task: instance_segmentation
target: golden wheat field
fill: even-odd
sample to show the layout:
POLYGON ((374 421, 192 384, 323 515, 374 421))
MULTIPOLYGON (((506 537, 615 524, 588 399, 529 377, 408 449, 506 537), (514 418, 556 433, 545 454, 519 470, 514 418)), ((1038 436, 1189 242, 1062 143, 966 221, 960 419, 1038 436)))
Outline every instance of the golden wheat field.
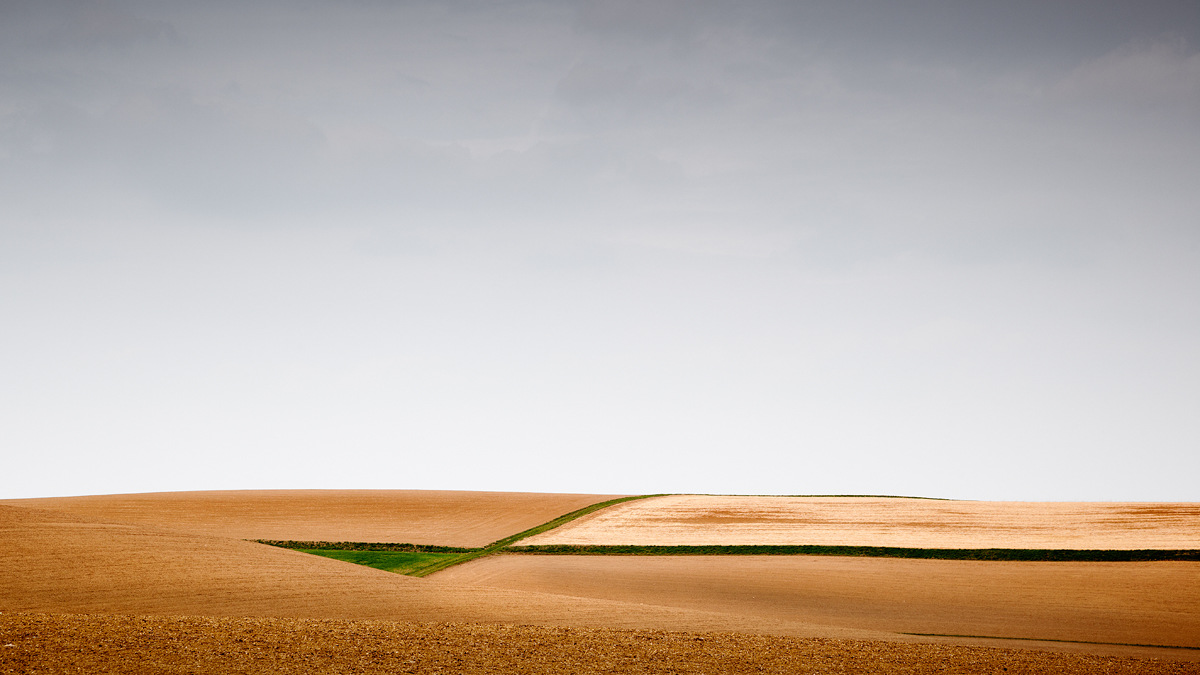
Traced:
MULTIPOLYGON (((418 579, 244 540, 248 538, 348 540, 470 545, 498 539, 609 496, 395 491, 194 493, 4 501, 0 514, 0 672, 320 672, 681 673, 1200 672, 1200 562, 1034 563, 793 556, 600 556, 492 555, 418 579)), ((1162 520, 1146 518, 1146 541, 1173 542, 1155 528, 1185 533, 1195 524, 1194 505, 1154 505, 1162 520)), ((834 500, 825 519, 844 522, 861 505, 863 521, 878 521, 868 500, 834 500)), ((627 505, 653 505, 669 498, 652 498, 597 510, 629 520, 627 505)), ((603 518, 584 516, 563 529, 585 529, 603 518)), ((1007 505, 991 507, 1013 518, 1007 505)))

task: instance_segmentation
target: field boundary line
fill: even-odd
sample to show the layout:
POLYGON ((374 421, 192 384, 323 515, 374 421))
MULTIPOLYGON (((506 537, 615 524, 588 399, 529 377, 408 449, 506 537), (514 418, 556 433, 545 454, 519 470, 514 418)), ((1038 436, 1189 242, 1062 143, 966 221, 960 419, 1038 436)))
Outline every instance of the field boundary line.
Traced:
POLYGON ((427 576, 448 568, 482 557, 505 550, 517 541, 551 530, 580 517, 614 505, 626 502, 665 495, 655 494, 653 495, 640 495, 616 498, 587 506, 568 513, 542 524, 496 541, 482 548, 462 554, 462 555, 431 566, 412 576, 422 577, 427 576))
POLYGON ((1187 650, 1195 650, 1200 651, 1200 647, 1169 645, 1132 643, 1093 641, 1027 637, 1013 637, 978 635, 903 632, 898 634, 925 637, 937 637, 987 639, 1025 641, 1102 645, 1187 650))
POLYGON ((540 555, 615 555, 638 556, 734 555, 801 555, 985 561, 1073 562, 1129 562, 1200 561, 1200 549, 1150 549, 1128 550, 1072 549, 955 549, 820 545, 592 545, 546 544, 540 545, 508 546, 504 552, 540 555))
POLYGON ((730 493, 675 493, 680 496, 700 496, 733 497, 804 498, 861 498, 884 499, 895 499, 900 500, 904 499, 938 501, 978 501, 952 498, 905 495, 859 494, 752 494, 730 493))
POLYGON ((325 550, 389 552, 456 553, 465 553, 479 550, 479 547, 461 547, 403 543, 373 542, 366 542, 282 540, 271 540, 255 539, 248 541, 294 550, 314 549, 325 550))
POLYGON ((474 548, 405 543, 373 542, 337 542, 251 539, 247 541, 293 550, 309 551, 316 550, 375 552, 442 553, 456 553, 460 555, 430 565, 406 576, 423 577, 471 560, 505 550, 515 542, 550 530, 583 516, 619 503, 667 495, 663 494, 648 494, 622 497, 595 503, 559 516, 549 521, 483 546, 474 548))

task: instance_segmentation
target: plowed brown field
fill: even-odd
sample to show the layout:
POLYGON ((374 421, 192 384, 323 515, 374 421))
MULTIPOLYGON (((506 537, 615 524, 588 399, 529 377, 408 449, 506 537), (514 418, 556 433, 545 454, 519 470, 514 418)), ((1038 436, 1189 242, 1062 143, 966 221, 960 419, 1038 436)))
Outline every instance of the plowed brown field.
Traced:
POLYGON ((547 594, 461 585, 430 579, 419 579, 260 544, 124 524, 110 524, 51 511, 0 505, 0 611, 278 617, 529 623, 559 625, 698 630, 756 630, 784 634, 841 637, 879 637, 871 632, 742 617, 710 612, 599 600, 589 601, 547 594))
POLYGON ((399 490, 282 490, 274 491, 222 491, 155 493, 9 500, 0 500, 0 504, 47 509, 110 522, 136 524, 190 533, 244 539, 383 542, 478 547, 541 524, 582 507, 619 496, 566 494, 399 490))
POLYGON ((732 544, 881 546, 927 548, 1156 549, 1200 549, 1200 503, 1016 502, 987 502, 889 498, 829 498, 673 495, 626 502, 594 513, 521 542, 527 544, 727 545, 732 544))
POLYGON ((0 673, 409 673, 486 673, 536 675, 627 673, 748 673, 803 674, 954 673, 1177 675, 1200 672, 1195 663, 979 647, 864 641, 807 639, 755 635, 555 628, 532 626, 451 624, 429 625, 372 621, 290 620, 277 619, 14 615, 0 614, 0 673))
POLYGON ((768 619, 889 632, 989 636, 1031 639, 1184 646, 1196 648, 1189 658, 1200 658, 1200 562, 1111 563, 1001 562, 810 556, 581 556, 504 554, 471 562, 442 572, 441 579, 450 582, 679 608, 713 610, 768 619))
POLYGON ((1200 672, 1200 650, 904 636, 893 631, 972 634, 1188 646, 1197 645, 1200 568, 1197 563, 998 563, 791 557, 654 558, 503 556, 485 559, 421 580, 240 540, 247 535, 265 538, 409 541, 432 543, 492 541, 607 496, 531 496, 527 502, 552 513, 517 519, 511 498, 408 492, 406 499, 442 495, 443 504, 477 504, 449 514, 445 525, 438 525, 437 504, 413 507, 420 529, 396 515, 372 520, 370 501, 304 511, 300 494, 288 497, 304 515, 291 514, 276 501, 224 493, 194 495, 94 498, 75 501, 21 500, 0 504, 0 672, 526 672, 1003 672, 1200 672), (490 504, 508 504, 511 529, 473 524, 490 504), (414 532, 471 534, 476 538, 422 540, 414 532), (1041 651, 990 649, 979 645, 1045 648, 1041 651), (338 527, 343 513, 359 530, 338 527), (1158 657, 1164 661, 1129 660, 1113 656, 1158 657), (308 516, 318 520, 314 529, 302 530, 308 516), (407 532, 392 538, 369 533, 407 532))

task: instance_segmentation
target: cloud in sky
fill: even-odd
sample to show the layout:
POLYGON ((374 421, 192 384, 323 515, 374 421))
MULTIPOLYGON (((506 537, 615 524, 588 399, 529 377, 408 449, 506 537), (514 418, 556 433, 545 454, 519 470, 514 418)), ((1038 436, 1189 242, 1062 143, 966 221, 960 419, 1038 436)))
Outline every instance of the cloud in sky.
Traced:
POLYGON ((5 496, 234 487, 411 487, 615 492, 898 493, 1009 499, 1196 499, 1200 430, 1200 297, 1200 11, 1193 2, 1017 3, 985 8, 952 3, 473 2, 196 4, 104 1, 0 3, 0 414, 13 469, 0 484, 5 496))

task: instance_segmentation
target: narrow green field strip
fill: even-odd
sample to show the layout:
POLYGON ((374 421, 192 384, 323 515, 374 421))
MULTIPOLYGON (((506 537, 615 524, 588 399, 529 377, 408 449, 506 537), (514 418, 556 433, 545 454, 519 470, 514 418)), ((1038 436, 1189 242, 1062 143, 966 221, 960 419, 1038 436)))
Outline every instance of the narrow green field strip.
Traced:
POLYGON ((423 577, 453 566, 481 557, 505 550, 517 541, 551 530, 573 520, 601 509, 621 503, 636 500, 663 495, 640 495, 609 500, 595 504, 570 512, 552 520, 524 531, 499 540, 483 548, 465 553, 452 559, 448 559, 424 569, 419 573, 414 573, 413 576, 423 577))
POLYGON ((256 542, 283 548, 300 550, 380 551, 422 553, 464 553, 479 550, 475 548, 442 546, 405 543, 368 542, 336 542, 314 541, 278 540, 252 540, 256 542))
POLYGON ((284 540, 252 540, 258 543, 304 552, 406 575, 420 577, 481 555, 485 549, 404 543, 372 542, 327 542, 284 540))
POLYGON ((562 545, 531 545, 506 547, 505 552, 553 555, 632 555, 655 556, 708 555, 807 555, 991 561, 1111 562, 1172 561, 1200 561, 1200 550, 1155 550, 987 549, 942 549, 853 546, 791 545, 706 545, 702 546, 610 545, 562 545))
POLYGON ((654 497, 667 496, 661 494, 624 497, 618 498, 591 505, 563 515, 545 523, 489 544, 485 549, 492 550, 508 546, 518 541, 556 528, 566 523, 599 510, 621 503, 654 497))
POLYGON ((662 495, 640 495, 619 498, 593 504, 560 516, 550 521, 502 539, 480 548, 470 548, 404 543, 368 542, 330 542, 279 540, 251 540, 259 543, 295 550, 422 578, 452 566, 507 549, 513 543, 555 528, 580 517, 615 504, 662 495), (398 554, 394 556, 378 555, 386 553, 398 554))
POLYGON ((424 570, 449 558, 457 558, 460 554, 454 553, 442 553, 395 551, 319 549, 295 549, 303 552, 366 566, 386 571, 407 575, 418 575, 424 570))
POLYGON ((446 558, 426 567, 419 571, 411 574, 411 576, 424 577, 452 566, 464 563, 477 558, 493 553, 497 549, 489 548, 484 548, 446 558))
POLYGON ((901 632, 902 635, 929 637, 969 638, 1045 642, 1079 644, 1104 645, 1152 648, 1188 650, 1195 650, 1200 651, 1200 647, 1133 643, 1109 642, 1026 637, 1013 637, 978 635, 971 635, 901 632))

